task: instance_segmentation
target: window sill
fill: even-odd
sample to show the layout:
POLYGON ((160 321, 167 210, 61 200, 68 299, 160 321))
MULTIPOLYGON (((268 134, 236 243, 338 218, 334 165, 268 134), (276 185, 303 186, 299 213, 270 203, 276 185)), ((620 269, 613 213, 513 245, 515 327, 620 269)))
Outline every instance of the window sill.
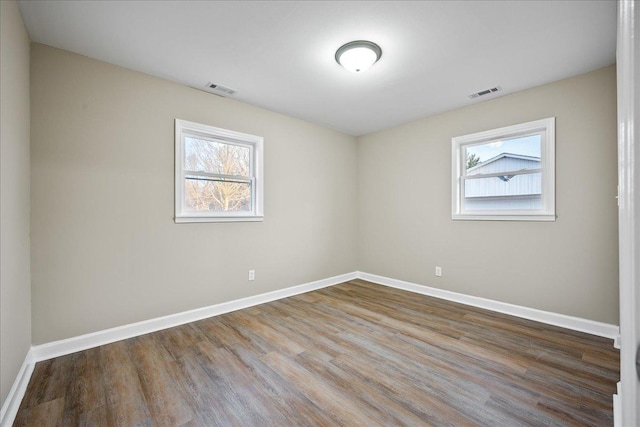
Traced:
POLYGON ((492 221, 532 221, 551 222, 556 220, 556 216, 552 214, 530 215, 456 215, 452 215, 452 220, 469 220, 492 221))
POLYGON ((174 219, 175 223, 196 223, 219 222, 260 222, 264 220, 264 216, 239 216, 217 217, 198 217, 192 216, 186 217, 175 217, 174 219))

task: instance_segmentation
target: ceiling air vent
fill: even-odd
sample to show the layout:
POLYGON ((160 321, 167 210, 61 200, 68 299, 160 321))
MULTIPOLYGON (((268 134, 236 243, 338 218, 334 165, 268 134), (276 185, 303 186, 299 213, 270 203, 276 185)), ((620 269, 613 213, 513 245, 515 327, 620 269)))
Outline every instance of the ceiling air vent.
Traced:
POLYGON ((212 92, 223 96, 229 96, 233 95, 237 93, 238 92, 234 89, 217 84, 210 82, 205 86, 212 92))
POLYGON ((488 89, 469 95, 469 98, 473 99, 476 98, 487 95, 497 92, 501 90, 501 86, 499 86, 488 89))

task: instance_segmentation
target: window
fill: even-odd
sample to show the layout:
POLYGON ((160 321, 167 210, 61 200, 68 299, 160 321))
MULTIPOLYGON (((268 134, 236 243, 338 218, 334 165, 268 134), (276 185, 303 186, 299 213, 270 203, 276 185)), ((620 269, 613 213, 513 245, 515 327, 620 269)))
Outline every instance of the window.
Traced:
POLYGON ((457 220, 522 220, 555 221, 555 117, 483 132, 452 138, 452 219, 457 220))
POLYGON ((263 217, 263 175, 262 170, 263 138, 191 122, 175 119, 175 222, 261 221, 263 217))

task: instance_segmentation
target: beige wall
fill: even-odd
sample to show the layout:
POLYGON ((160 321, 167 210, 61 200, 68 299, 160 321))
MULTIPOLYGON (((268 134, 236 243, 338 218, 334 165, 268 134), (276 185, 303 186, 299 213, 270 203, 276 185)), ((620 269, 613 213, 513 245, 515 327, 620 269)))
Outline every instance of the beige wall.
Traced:
POLYGON ((279 114, 42 45, 33 44, 31 61, 32 107, 32 233, 33 343, 38 344, 309 282, 356 270, 356 145, 355 138, 279 114), (175 117, 265 137, 265 221, 256 223, 175 224, 173 220, 174 122, 175 117), (247 281, 248 269, 256 269, 256 281, 247 281))
POLYGON ((0 147, 0 401, 4 402, 29 349, 31 341, 30 240, 30 210, 29 137, 30 133, 29 94, 29 41, 16 1, 0 1, 0 120, 1 124, 0 147))
POLYGON ((358 270, 457 292, 618 325, 618 268, 616 187, 617 171, 616 132, 616 69, 612 66, 583 75, 481 103, 358 138, 358 270), (556 212, 558 217, 555 222, 451 221, 451 137, 552 116, 556 116, 556 212), (443 277, 435 278, 434 266, 443 266, 443 277))

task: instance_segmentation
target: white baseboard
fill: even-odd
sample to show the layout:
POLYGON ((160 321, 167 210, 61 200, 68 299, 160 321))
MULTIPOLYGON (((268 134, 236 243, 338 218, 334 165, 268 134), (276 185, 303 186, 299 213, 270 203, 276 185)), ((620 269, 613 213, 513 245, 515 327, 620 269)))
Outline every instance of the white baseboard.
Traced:
POLYGON ((404 281, 362 272, 357 272, 358 278, 378 284, 434 297, 506 314, 535 321, 607 338, 615 340, 620 333, 619 326, 590 320, 541 310, 511 304, 449 291, 426 286, 404 281))
POLYGON ((353 272, 283 289, 205 307, 169 315, 135 323, 48 343, 32 347, 35 360, 40 361, 76 352, 168 328, 257 305, 338 284, 357 278, 357 274, 353 272))
POLYGON ((4 402, 0 411, 0 427, 8 427, 12 425, 17 413, 23 397, 26 391, 30 379, 35 366, 35 360, 33 355, 32 347, 28 352, 15 380, 4 402))
POLYGON ((613 394, 613 413, 614 427, 622 427, 621 410, 621 382, 618 382, 616 386, 617 386, 617 394, 613 394))

